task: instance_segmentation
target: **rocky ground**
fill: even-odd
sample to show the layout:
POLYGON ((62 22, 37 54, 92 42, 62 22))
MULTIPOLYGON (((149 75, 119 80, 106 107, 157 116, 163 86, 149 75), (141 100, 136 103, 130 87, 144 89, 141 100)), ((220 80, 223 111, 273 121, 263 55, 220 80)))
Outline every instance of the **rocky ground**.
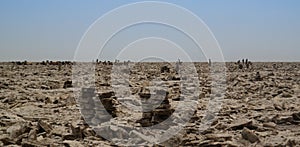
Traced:
POLYGON ((182 100, 180 96, 183 92, 178 82, 182 79, 173 68, 168 68, 167 63, 139 63, 130 72, 130 78, 129 82, 132 97, 117 98, 111 82, 111 64, 98 63, 96 67, 96 87, 82 89, 81 98, 76 100, 73 92, 76 88, 72 82, 72 65, 68 64, 64 65, 43 65, 35 63, 26 65, 18 65, 14 63, 0 63, 0 146, 106 146, 202 146, 300 146, 300 63, 255 63, 249 68, 240 68, 234 63, 226 63, 227 70, 226 75, 226 90, 221 109, 216 115, 208 129, 199 131, 207 105, 212 96, 209 74, 208 63, 195 63, 198 73, 200 92, 197 96, 196 110, 189 121, 181 131, 168 140, 155 145, 145 142, 151 140, 156 134, 146 133, 147 135, 132 130, 127 126, 142 127, 148 127, 160 123, 172 115, 182 100), (158 107, 151 111, 143 113, 134 112, 122 105, 123 100, 130 101, 129 106, 133 108, 141 104, 140 102, 147 99, 152 95, 148 83, 157 77, 167 82, 167 89, 156 90, 156 94, 162 93, 166 95, 164 99, 159 99, 158 107), (105 112, 104 109, 114 118, 103 118, 101 114, 105 112), (101 120, 106 120, 112 122, 109 124, 96 124, 101 120), (96 104, 101 101, 105 108, 98 108, 96 104), (104 137, 101 133, 108 137, 113 138, 113 142, 104 137), (118 139, 125 140, 120 144, 118 139), (125 139, 134 136, 135 138, 125 139), (123 132, 118 134, 113 132, 123 132))

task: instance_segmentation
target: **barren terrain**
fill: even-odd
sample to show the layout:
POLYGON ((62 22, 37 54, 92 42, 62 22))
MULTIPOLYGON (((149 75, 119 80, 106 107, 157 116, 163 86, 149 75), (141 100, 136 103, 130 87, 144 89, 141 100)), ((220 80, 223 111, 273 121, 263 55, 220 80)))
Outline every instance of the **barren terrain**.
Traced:
POLYGON ((147 87, 147 82, 159 77, 168 83, 166 91, 167 95, 158 108, 149 113, 144 114, 132 112, 120 102, 124 99, 133 103, 139 103, 129 97, 119 99, 114 92, 110 81, 112 64, 97 63, 96 70, 96 87, 84 89, 96 95, 92 97, 99 98, 107 110, 120 125, 113 127, 106 126, 98 129, 98 133, 104 133, 113 132, 105 135, 117 139, 123 139, 134 134, 136 138, 121 144, 116 144, 96 134, 89 124, 93 124, 98 119, 103 119, 98 115, 103 111, 95 108, 88 102, 86 108, 84 101, 76 100, 74 96, 73 90, 78 90, 72 84, 72 65, 44 65, 36 63, 25 65, 18 65, 14 63, 0 63, 0 146, 112 146, 116 145, 127 146, 247 146, 299 146, 300 142, 300 63, 255 63, 249 68, 239 68, 236 63, 226 63, 226 89, 221 109, 216 115, 216 118, 208 129, 200 132, 199 127, 208 103, 211 97, 209 70, 207 63, 195 63, 200 83, 200 93, 197 97, 197 109, 183 130, 167 141, 154 145, 147 143, 147 139, 151 139, 155 134, 144 135, 124 128, 129 124, 138 127, 145 127, 157 124, 164 120, 166 116, 171 115, 176 106, 182 101, 178 98, 182 92, 177 82, 182 78, 177 75, 174 69, 170 67, 169 71, 162 71, 162 67, 168 65, 164 63, 138 63, 130 72, 130 78, 129 82, 132 95, 136 95, 141 99, 147 99, 150 93, 147 87), (121 130, 124 134, 112 134, 121 130))

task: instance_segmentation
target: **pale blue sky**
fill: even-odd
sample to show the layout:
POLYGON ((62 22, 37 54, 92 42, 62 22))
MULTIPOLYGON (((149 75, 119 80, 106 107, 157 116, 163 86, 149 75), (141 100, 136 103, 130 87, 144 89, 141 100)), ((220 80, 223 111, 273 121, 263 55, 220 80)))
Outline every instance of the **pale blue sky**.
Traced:
MULTIPOLYGON (((186 8, 194 13, 204 21, 212 31, 222 48, 225 60, 230 61, 235 61, 241 58, 248 58, 253 61, 300 61, 300 0, 246 0, 205 0, 195 1, 197 0, 173 1, 169 0, 163 2, 170 2, 186 8)), ((29 60, 38 61, 50 59, 51 60, 72 60, 77 46, 83 34, 95 20, 107 12, 122 5, 138 1, 113 0, 115 1, 93 0, 86 1, 82 0, 0 0, 0 50, 1 54, 0 61, 23 60, 29 60)), ((157 10, 163 14, 164 10, 157 10)))

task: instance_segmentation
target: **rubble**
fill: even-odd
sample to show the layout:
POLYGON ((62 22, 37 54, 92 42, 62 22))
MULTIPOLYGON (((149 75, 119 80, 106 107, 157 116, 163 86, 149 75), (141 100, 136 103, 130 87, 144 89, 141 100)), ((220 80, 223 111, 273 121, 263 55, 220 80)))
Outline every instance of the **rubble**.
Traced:
POLYGON ((28 62, 8 63, 0 63, 1 70, 0 93, 0 146, 297 146, 300 142, 300 108, 299 63, 276 63, 276 68, 273 63, 259 63, 241 60, 239 64, 233 63, 226 63, 228 72, 226 73, 227 85, 219 113, 206 115, 209 103, 214 97, 222 94, 212 91, 209 67, 207 63, 194 63, 198 72, 201 92, 197 99, 197 107, 181 132, 164 142, 155 145, 148 142, 155 139, 159 134, 152 134, 148 131, 140 132, 131 128, 151 127, 159 124, 163 125, 164 120, 169 118, 174 124, 182 121, 180 116, 187 115, 183 113, 174 114, 176 109, 188 110, 190 106, 178 107, 181 102, 188 98, 181 95, 185 92, 194 93, 190 88, 182 89, 181 86, 189 88, 189 84, 182 84, 180 80, 188 80, 188 75, 180 75, 178 71, 186 63, 180 63, 180 67, 169 68, 169 64, 163 63, 137 63, 130 71, 130 76, 128 80, 130 97, 118 97, 112 87, 110 72, 114 63, 110 62, 97 62, 96 69, 96 87, 82 87, 82 89, 76 89, 76 84, 71 81, 73 63, 45 62, 41 64, 28 62), (207 129, 201 130, 201 124, 209 120, 213 120, 207 129), (74 97, 73 90, 79 90, 80 98, 74 97), (108 139, 101 136, 103 132, 110 138, 108 139), (121 139, 125 139, 122 143, 114 144, 121 139), (162 82, 155 82, 156 78, 162 82), (142 112, 138 110, 147 110, 142 112))

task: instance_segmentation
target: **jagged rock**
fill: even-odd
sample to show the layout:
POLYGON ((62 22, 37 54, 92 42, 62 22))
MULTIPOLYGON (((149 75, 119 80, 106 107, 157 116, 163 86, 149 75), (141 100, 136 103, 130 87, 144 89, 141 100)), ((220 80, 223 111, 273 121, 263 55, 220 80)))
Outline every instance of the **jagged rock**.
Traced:
POLYGON ((52 135, 63 137, 63 135, 67 133, 66 128, 61 126, 57 127, 54 127, 51 132, 52 135))
POLYGON ((260 72, 257 72, 255 76, 255 81, 261 81, 262 79, 262 78, 260 74, 260 72))
POLYGON ((64 139, 62 140, 73 140, 77 139, 77 136, 74 135, 70 133, 66 133, 68 134, 63 134, 62 138, 64 139))
POLYGON ((84 129, 83 133, 84 137, 95 136, 96 135, 94 130, 90 128, 85 128, 87 129, 84 129))
POLYGON ((147 99, 151 97, 151 94, 149 93, 139 93, 139 96, 142 98, 146 98, 147 99))
POLYGON ((244 128, 241 133, 242 137, 246 140, 247 140, 252 143, 260 141, 259 140, 259 139, 257 135, 255 133, 250 130, 246 128, 244 128))
MULTIPOLYGON (((220 146, 227 146, 234 147, 238 147, 239 145, 231 141, 219 142, 208 140, 204 140, 206 141, 203 141, 198 144, 192 144, 192 146, 205 146, 203 147, 217 146, 217 147, 220 146)), ((193 141, 190 143, 196 142, 198 141, 193 141)))
POLYGON ((32 140, 36 140, 37 136, 37 129, 35 128, 33 129, 31 129, 28 135, 28 139, 32 140))
POLYGON ((229 129, 230 128, 234 130, 240 130, 244 128, 245 127, 251 128, 253 123, 252 120, 243 120, 239 121, 234 124, 230 125, 229 129))
POLYGON ((11 139, 13 138, 10 138, 8 134, 0 134, 0 142, 2 142, 4 146, 5 145, 13 144, 15 142, 11 139))
POLYGON ((109 91, 107 92, 102 92, 98 94, 98 95, 100 99, 105 98, 112 98, 110 97, 114 96, 114 92, 113 91, 109 91))
POLYGON ((140 133, 140 132, 135 131, 137 130, 132 130, 129 134, 130 136, 141 139, 144 141, 149 142, 155 142, 154 138, 155 140, 155 138, 151 136, 148 135, 148 136, 145 135, 140 133))
POLYGON ((17 123, 13 125, 8 128, 7 131, 10 135, 10 138, 16 138, 18 137, 27 131, 28 131, 29 128, 28 127, 26 123, 17 123))
POLYGON ((68 140, 64 140, 63 143, 68 145, 70 147, 84 147, 84 145, 83 145, 78 141, 68 140))
POLYGON ((63 87, 64 88, 69 88, 73 87, 72 82, 73 81, 68 81, 70 80, 66 81, 65 80, 63 87))
POLYGON ((292 95, 286 92, 282 93, 282 95, 283 98, 288 98, 292 97, 292 95))
POLYGON ((294 120, 299 121, 300 121, 300 112, 296 112, 298 113, 293 113, 292 116, 294 120))
POLYGON ((30 141, 26 140, 23 140, 21 144, 22 146, 23 147, 47 147, 47 145, 45 145, 40 142, 35 141, 31 140, 30 141))
POLYGON ((13 97, 9 97, 4 99, 0 102, 5 103, 12 103, 17 99, 13 97))
POLYGON ((274 120, 276 124, 282 124, 289 123, 293 122, 293 117, 291 116, 278 116, 280 117, 276 117, 274 120))
POLYGON ((231 140, 232 139, 232 135, 228 134, 206 134, 205 137, 210 140, 215 140, 216 141, 222 139, 227 140, 231 140))
POLYGON ((95 132, 99 134, 103 134, 106 138, 111 138, 111 139, 115 138, 120 139, 125 139, 129 137, 129 135, 126 129, 123 128, 118 126, 112 125, 100 125, 102 126, 98 126, 94 128, 95 132))
POLYGON ((46 132, 49 133, 50 133, 52 129, 51 125, 47 123, 42 120, 40 120, 39 119, 38 124, 40 128, 41 129, 46 132))
POLYGON ((170 72, 170 68, 168 66, 164 66, 162 67, 161 68, 161 73, 165 73, 165 72, 169 73, 170 72))
POLYGON ((77 138, 83 138, 83 130, 86 128, 81 120, 78 120, 73 122, 72 121, 71 126, 72 134, 77 138))
POLYGON ((276 126, 276 124, 272 122, 267 122, 269 123, 264 123, 263 126, 266 127, 271 128, 275 128, 276 126))
POLYGON ((114 100, 113 98, 103 98, 100 100, 103 105, 106 109, 107 110, 114 110, 114 103, 115 105, 114 100))
POLYGON ((50 90, 51 88, 50 87, 45 85, 41 85, 41 89, 46 90, 50 90))

